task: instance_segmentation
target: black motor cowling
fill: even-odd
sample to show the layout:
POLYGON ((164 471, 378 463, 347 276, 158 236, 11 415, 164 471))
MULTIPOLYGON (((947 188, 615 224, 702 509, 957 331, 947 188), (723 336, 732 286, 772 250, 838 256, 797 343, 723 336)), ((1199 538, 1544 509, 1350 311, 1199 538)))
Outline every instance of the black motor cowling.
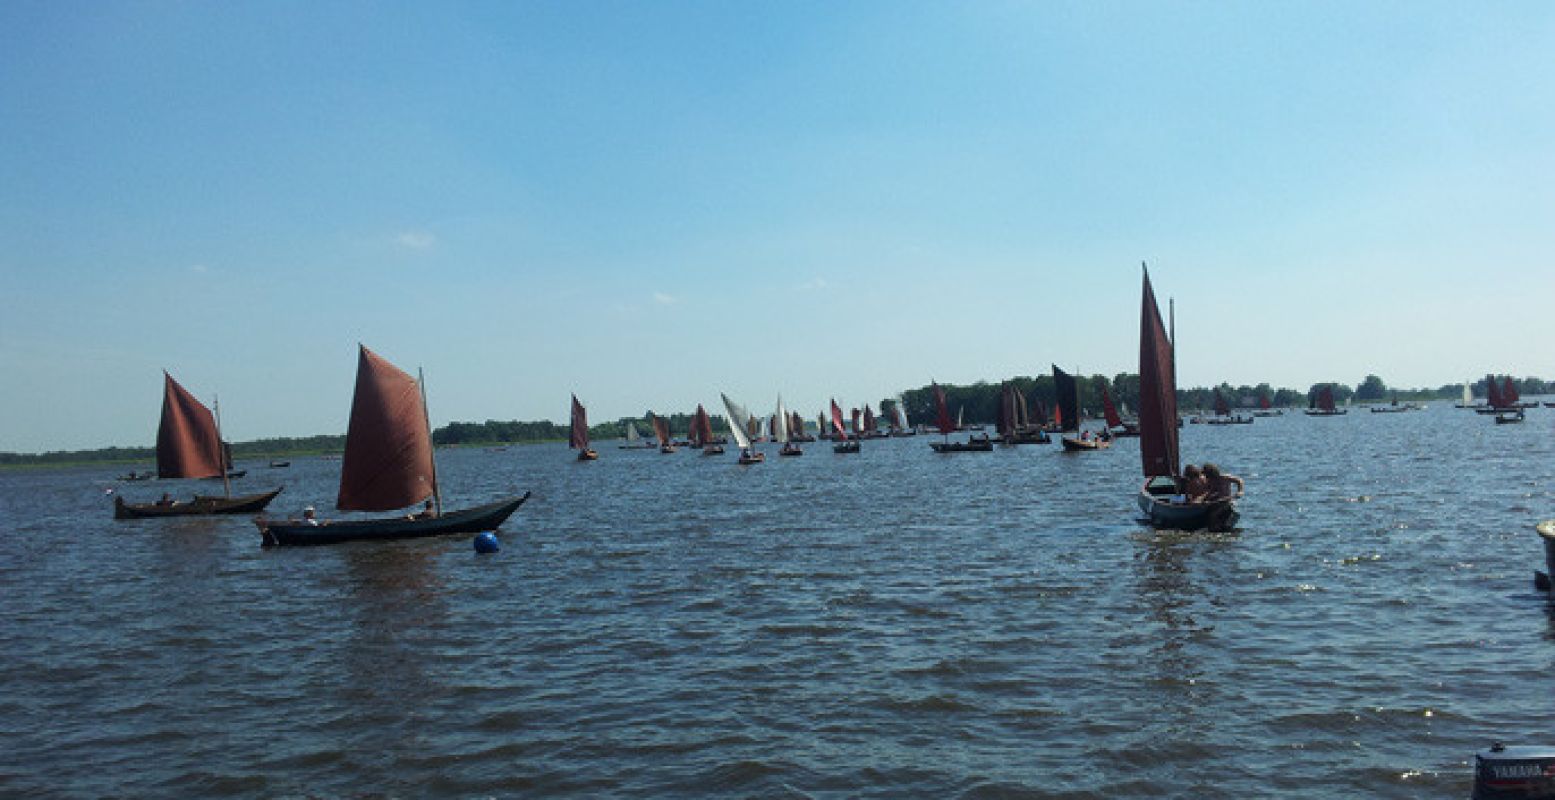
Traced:
POLYGON ((1499 743, 1476 754, 1475 779, 1472 800, 1526 800, 1530 798, 1555 798, 1555 747, 1541 746, 1504 746, 1499 743))

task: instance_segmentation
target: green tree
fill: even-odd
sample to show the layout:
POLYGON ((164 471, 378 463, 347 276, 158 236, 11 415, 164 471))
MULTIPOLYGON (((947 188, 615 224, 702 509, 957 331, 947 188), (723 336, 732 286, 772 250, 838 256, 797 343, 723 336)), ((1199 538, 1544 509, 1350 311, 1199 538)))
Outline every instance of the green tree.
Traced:
POLYGON ((1374 401, 1386 399, 1388 391, 1387 386, 1379 376, 1369 373, 1355 391, 1354 398, 1358 401, 1374 401))

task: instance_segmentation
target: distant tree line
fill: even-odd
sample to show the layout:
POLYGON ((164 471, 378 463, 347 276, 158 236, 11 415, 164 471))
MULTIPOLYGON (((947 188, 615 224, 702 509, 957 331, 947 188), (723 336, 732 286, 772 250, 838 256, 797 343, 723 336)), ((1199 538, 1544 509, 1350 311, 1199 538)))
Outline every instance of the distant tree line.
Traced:
MULTIPOLYGON (((1265 395, 1273 407, 1303 407, 1311 404, 1321 387, 1330 386, 1338 404, 1349 400, 1362 403, 1461 399, 1463 383, 1453 383, 1434 388, 1394 389, 1378 376, 1369 374, 1353 387, 1339 382, 1313 384, 1306 392, 1264 384, 1232 386, 1228 384, 1177 390, 1178 408, 1186 413, 1212 408, 1217 389, 1233 408, 1254 408, 1265 395)), ((487 421, 483 423, 455 422, 434 430, 433 439, 437 446, 488 445, 566 440, 569 426, 550 421, 487 421)), ((0 452, 0 466, 52 466, 86 463, 154 461, 156 451, 150 447, 110 447, 92 450, 54 451, 37 454, 0 452)), ((232 443, 234 459, 342 452, 345 435, 318 435, 306 437, 278 437, 232 443)), ((965 422, 991 424, 997 419, 1002 384, 981 381, 968 385, 941 384, 952 417, 961 413, 965 422)), ((1101 415, 1104 386, 1115 403, 1130 409, 1138 409, 1139 375, 1122 372, 1111 378, 1102 375, 1076 376, 1082 410, 1093 416, 1101 415)), ((936 413, 931 385, 902 391, 899 396, 911 423, 933 424, 936 413)), ((1051 374, 1034 377, 1020 376, 1009 380, 1026 395, 1029 404, 1051 409, 1057 396, 1051 374)), ((590 438, 599 441, 623 438, 630 421, 645 438, 653 438, 649 411, 637 418, 626 417, 590 426, 590 438)), ((1512 378, 1520 396, 1555 395, 1555 385, 1536 377, 1512 378)), ((691 413, 662 414, 675 438, 688 435, 691 413)), ((883 417, 889 418, 898 398, 888 397, 876 404, 883 417)), ((1485 377, 1469 385, 1475 398, 1487 397, 1485 377)), ((723 416, 711 416, 714 432, 724 434, 729 428, 723 416)), ((811 425, 816 421, 802 410, 794 409, 811 425)))

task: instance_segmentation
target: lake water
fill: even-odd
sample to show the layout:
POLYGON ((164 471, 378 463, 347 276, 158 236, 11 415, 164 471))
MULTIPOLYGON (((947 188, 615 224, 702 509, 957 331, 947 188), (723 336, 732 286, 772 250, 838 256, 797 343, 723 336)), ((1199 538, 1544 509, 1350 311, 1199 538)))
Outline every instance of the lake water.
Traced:
MULTIPOLYGON (((192 491, 196 482, 115 484, 126 467, 0 474, 0 795, 253 797, 351 794, 624 797, 1467 797, 1473 752, 1491 743, 1555 744, 1555 615, 1530 582, 1544 559, 1532 525, 1555 514, 1555 409, 1530 410, 1526 424, 1506 425, 1440 404, 1419 413, 1261 419, 1249 426, 1183 428, 1184 461, 1212 460, 1249 480, 1240 530, 1230 534, 1158 533, 1137 524, 1138 442, 1124 439, 1107 452, 1065 455, 1057 445, 936 456, 925 437, 866 443, 861 456, 838 456, 818 442, 804 456, 741 469, 733 458, 601 448, 601 461, 577 464, 560 444, 439 452, 447 506, 462 507, 530 489, 535 495, 502 529, 499 555, 475 555, 468 535, 379 545, 263 549, 247 517, 115 522, 105 488, 116 487, 133 501, 192 491)), ((285 470, 252 463, 237 492, 287 487, 271 511, 332 507, 339 461, 300 458, 285 470)))

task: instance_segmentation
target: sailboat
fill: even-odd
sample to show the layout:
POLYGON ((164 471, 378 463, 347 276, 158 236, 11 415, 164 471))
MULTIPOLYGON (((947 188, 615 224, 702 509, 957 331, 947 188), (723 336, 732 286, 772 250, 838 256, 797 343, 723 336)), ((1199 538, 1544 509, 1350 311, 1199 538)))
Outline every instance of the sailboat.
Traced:
POLYGON ((593 461, 599 458, 598 453, 590 447, 589 434, 586 411, 575 395, 571 397, 571 419, 569 441, 569 447, 578 451, 577 460, 582 461, 593 461))
POLYGON ((1472 381, 1465 381, 1462 388, 1462 392, 1461 401, 1455 404, 1455 407, 1460 408, 1473 409, 1475 406, 1472 390, 1472 381))
POLYGON ((724 403, 730 422, 730 431, 741 450, 738 462, 743 465, 760 463, 765 460, 764 453, 754 450, 748 433, 751 417, 747 410, 721 393, 721 397, 724 403))
POLYGON ((655 449, 657 445, 642 439, 633 421, 627 420, 624 439, 626 443, 618 445, 618 449, 655 449))
POLYGON ((1250 424, 1254 421, 1252 417, 1244 417, 1240 415, 1232 415, 1229 403, 1217 387, 1214 391, 1213 405, 1215 416, 1207 419, 1205 423, 1213 425, 1250 424))
POLYGON ((703 406, 699 404, 692 420, 689 436, 690 444, 693 448, 700 448, 703 455, 715 455, 724 453, 724 449, 712 432, 710 417, 703 406))
POLYGON ((165 495, 162 501, 144 504, 126 503, 121 495, 115 495, 114 517, 119 519, 259 512, 281 492, 281 487, 269 493, 233 497, 226 479, 228 459, 225 455, 217 417, 164 371, 164 397, 157 439, 157 472, 160 479, 193 478, 212 478, 224 480, 224 493, 220 497, 196 495, 193 500, 178 502, 165 495))
POLYGON ((667 421, 650 411, 651 424, 659 443, 659 451, 663 454, 671 454, 677 451, 670 434, 667 421))
POLYGON ((1174 346, 1162 321, 1146 269, 1143 279, 1140 340, 1140 396, 1139 400, 1140 446, 1145 482, 1138 495, 1138 505, 1155 527, 1185 530, 1208 528, 1212 530, 1229 530, 1239 517, 1234 503, 1242 495, 1210 502, 1189 503, 1182 493, 1179 465, 1174 346))
POLYGON ((905 409, 905 402, 902 396, 898 395, 893 405, 893 410, 891 428, 889 435, 895 437, 916 436, 916 431, 911 427, 905 409))
MULTIPOLYGON (((1026 398, 1016 385, 1011 382, 1004 382, 1001 387, 1001 396, 996 431, 1005 445, 1034 444, 1047 444, 1052 442, 1042 424, 1031 422, 1030 410, 1026 398)), ((1042 418, 1040 411, 1038 418, 1042 418)))
POLYGON ((1126 422, 1121 416, 1118 410, 1114 405, 1107 387, 1103 385, 1102 390, 1103 411, 1108 432, 1115 437, 1137 437, 1139 433, 1137 422, 1126 422))
POLYGON ((255 519, 265 545, 316 545, 358 540, 389 540, 459 533, 476 533, 495 530, 530 497, 530 493, 459 511, 443 512, 423 383, 359 344, 359 363, 335 508, 344 511, 386 511, 405 508, 431 498, 436 506, 427 513, 375 519, 330 521, 255 519))
POLYGON ((971 437, 967 442, 951 442, 948 435, 957 429, 956 423, 951 419, 943 390, 935 382, 931 381, 936 407, 936 424, 939 432, 946 438, 941 442, 930 442, 931 448, 938 453, 961 452, 991 452, 993 448, 991 438, 986 435, 971 437))
POLYGON ((1305 412, 1308 416, 1315 416, 1319 417, 1345 415, 1348 409, 1342 409, 1336 408, 1331 384, 1324 384, 1318 391, 1310 406, 1305 412))
POLYGON ((779 456, 799 456, 803 454, 802 449, 795 443, 790 440, 790 430, 793 420, 785 409, 780 395, 777 402, 777 409, 772 418, 773 425, 772 432, 774 440, 782 444, 779 456))
POLYGON ((859 439, 864 439, 883 438, 884 435, 879 431, 877 421, 871 407, 866 403, 863 409, 863 417, 862 421, 863 427, 859 435, 859 439))
POLYGON ((1055 406, 1061 431, 1071 434, 1060 438, 1065 452, 1079 452, 1100 450, 1110 446, 1110 438, 1092 436, 1087 432, 1081 435, 1078 383, 1073 377, 1055 365, 1052 368, 1055 387, 1055 406))
POLYGON ((1272 404, 1269 395, 1265 392, 1260 392, 1258 400, 1258 409, 1252 412, 1254 417, 1267 417, 1282 416, 1284 411, 1272 409, 1272 404))
POLYGON ((843 417, 841 408, 835 399, 831 399, 831 423, 833 430, 833 437, 836 442, 833 446, 834 453, 845 454, 856 454, 860 452, 860 445, 857 439, 850 439, 846 428, 843 423, 843 417))

